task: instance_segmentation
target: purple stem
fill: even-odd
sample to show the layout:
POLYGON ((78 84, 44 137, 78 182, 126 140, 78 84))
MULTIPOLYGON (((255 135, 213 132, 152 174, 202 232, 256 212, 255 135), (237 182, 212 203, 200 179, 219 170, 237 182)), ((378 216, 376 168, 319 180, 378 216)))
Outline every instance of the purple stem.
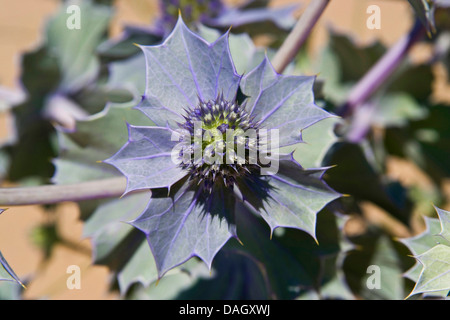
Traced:
POLYGON ((348 117, 376 91, 393 73, 403 60, 412 46, 425 35, 426 31, 422 23, 417 19, 411 31, 386 52, 382 58, 378 61, 352 89, 347 99, 346 103, 343 104, 338 112, 339 115, 343 117, 348 117))
POLYGON ((126 186, 126 180, 123 176, 116 178, 112 178, 85 182, 67 185, 49 185, 30 187, 4 188, 0 188, 0 206, 28 205, 41 204, 49 204, 67 201, 76 201, 116 197, 120 197, 124 193, 126 186))
POLYGON ((372 122, 372 118, 374 114, 377 104, 373 102, 369 102, 361 105, 357 110, 353 116, 350 126, 349 130, 346 135, 346 139, 350 142, 355 143, 359 143, 365 138, 371 127, 372 122))
POLYGON ((280 48, 279 48, 272 61, 272 64, 277 73, 282 73, 289 63, 290 63, 310 34, 313 28, 328 4, 330 0, 311 0, 311 1, 305 11, 300 17, 293 29, 287 37, 280 48))

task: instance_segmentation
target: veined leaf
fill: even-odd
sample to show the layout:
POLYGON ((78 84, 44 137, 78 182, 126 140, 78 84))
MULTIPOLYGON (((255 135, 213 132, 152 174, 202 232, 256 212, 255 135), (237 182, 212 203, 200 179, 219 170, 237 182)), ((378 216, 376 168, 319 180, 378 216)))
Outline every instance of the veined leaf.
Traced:
POLYGON ((266 127, 279 130, 280 142, 280 147, 288 146, 297 143, 302 142, 301 131, 320 121, 333 116, 328 113, 314 104, 313 85, 315 77, 307 76, 288 76, 277 74, 266 57, 259 66, 243 77, 241 87, 244 94, 248 97, 246 106, 252 116, 266 127))
POLYGON ((407 272, 406 276, 417 282, 409 296, 420 293, 432 295, 435 294, 439 296, 447 296, 450 289, 450 244, 449 229, 450 212, 435 207, 438 215, 439 219, 431 218, 425 218, 426 226, 426 230, 422 233, 414 237, 404 239, 400 239, 410 250, 417 260, 416 265, 407 272))
POLYGON ((216 189, 208 199, 204 199, 202 194, 195 190, 189 181, 181 181, 178 186, 174 186, 169 198, 167 195, 167 191, 163 189, 158 193, 154 192, 151 200, 142 215, 132 222, 134 226, 143 231, 146 235, 153 253, 158 271, 159 277, 174 267, 183 263, 195 256, 200 258, 210 267, 214 257, 221 247, 232 237, 236 237, 234 221, 234 196, 222 188, 216 189))
POLYGON ((448 246, 439 244, 422 254, 416 257, 419 262, 423 265, 423 268, 418 281, 414 289, 411 293, 411 295, 419 293, 440 291, 445 290, 450 290, 450 247, 448 246))
POLYGON ((322 179, 323 175, 327 168, 311 169, 307 170, 302 168, 293 158, 291 154, 280 157, 278 172, 270 177, 267 183, 267 187, 259 188, 257 184, 244 181, 238 184, 239 190, 239 196, 250 209, 264 218, 269 225, 272 231, 279 227, 287 227, 300 229, 308 233, 315 238, 316 220, 317 213, 325 207, 325 205, 341 196, 341 195, 330 188, 322 179))
POLYGON ((295 144, 291 146, 281 149, 281 152, 287 152, 285 153, 293 152, 294 159, 304 168, 318 168, 323 166, 323 161, 328 151, 333 145, 339 141, 339 138, 335 135, 334 130, 337 124, 341 122, 341 120, 337 118, 329 118, 319 122, 312 126, 302 131, 302 138, 304 143, 295 144))
MULTIPOLYGON (((234 65, 238 74, 244 74, 257 67, 264 59, 266 55, 270 57, 275 53, 269 48, 265 49, 255 47, 252 38, 246 33, 234 34, 236 33, 229 33, 229 46, 234 65)), ((220 33, 215 29, 209 28, 202 25, 199 28, 199 34, 206 40, 212 43, 220 38, 220 33)))
POLYGON ((184 122, 181 114, 186 107, 195 107, 199 99, 206 101, 217 98, 218 94, 223 94, 224 99, 231 101, 236 97, 240 77, 236 72, 229 53, 228 34, 223 35, 211 45, 188 29, 180 18, 173 31, 162 45, 142 47, 147 63, 147 70, 146 77, 147 85, 144 99, 138 108, 146 114, 156 125, 164 126, 168 123, 176 126, 176 122, 184 122))

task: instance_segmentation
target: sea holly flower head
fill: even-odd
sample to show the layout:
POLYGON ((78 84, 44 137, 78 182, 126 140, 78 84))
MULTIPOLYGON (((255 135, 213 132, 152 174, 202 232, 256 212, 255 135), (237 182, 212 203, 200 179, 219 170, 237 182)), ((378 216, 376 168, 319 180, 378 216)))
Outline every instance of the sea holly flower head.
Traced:
POLYGON ((305 169, 289 154, 279 153, 280 148, 302 142, 301 131, 319 121, 332 116, 314 104, 313 88, 314 76, 285 76, 276 73, 266 57, 256 69, 243 76, 237 73, 229 50, 227 33, 211 44, 190 31, 180 17, 173 31, 160 46, 142 46, 146 62, 146 91, 138 108, 156 124, 151 127, 129 125, 129 140, 116 154, 106 161, 121 171, 127 178, 127 193, 135 190, 152 189, 152 197, 143 213, 130 223, 145 233, 154 256, 159 275, 197 255, 210 266, 216 254, 230 238, 238 238, 235 216, 239 214, 237 202, 243 203, 245 208, 265 220, 272 231, 279 226, 301 229, 315 237, 316 214, 328 203, 340 196, 325 184, 322 177, 327 168, 305 169))
POLYGON ((270 136, 265 129, 260 129, 258 123, 245 111, 245 104, 241 104, 237 101, 229 102, 221 95, 215 99, 205 102, 200 100, 198 105, 194 109, 186 111, 185 122, 179 125, 182 130, 172 136, 182 142, 173 151, 173 162, 179 162, 181 167, 189 172, 190 179, 210 194, 214 191, 214 187, 221 183, 230 190, 241 180, 253 175, 265 175, 269 169, 276 169, 278 160, 277 155, 278 138, 276 129, 270 136))

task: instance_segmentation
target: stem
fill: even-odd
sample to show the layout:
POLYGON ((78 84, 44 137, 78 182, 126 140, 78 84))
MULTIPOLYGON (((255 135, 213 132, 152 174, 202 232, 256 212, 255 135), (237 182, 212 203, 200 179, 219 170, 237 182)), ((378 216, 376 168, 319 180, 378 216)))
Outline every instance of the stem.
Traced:
POLYGON ((305 11, 300 17, 296 24, 279 49, 273 59, 272 64, 277 73, 282 73, 287 66, 293 59, 311 32, 312 29, 318 20, 328 4, 331 0, 311 0, 311 1, 305 11))
POLYGON ((32 187, 4 188, 0 188, 0 206, 26 205, 43 204, 50 204, 68 201, 76 201, 97 199, 119 197, 123 194, 126 188, 126 180, 123 176, 117 178, 113 178, 83 182, 75 184, 65 185, 48 185, 32 187))
POLYGON ((350 93, 346 102, 341 107, 338 113, 341 116, 346 117, 353 113, 353 111, 368 99, 393 73, 406 56, 410 49, 425 33, 425 29, 422 23, 417 19, 409 34, 401 39, 383 55, 383 56, 353 88, 350 93))

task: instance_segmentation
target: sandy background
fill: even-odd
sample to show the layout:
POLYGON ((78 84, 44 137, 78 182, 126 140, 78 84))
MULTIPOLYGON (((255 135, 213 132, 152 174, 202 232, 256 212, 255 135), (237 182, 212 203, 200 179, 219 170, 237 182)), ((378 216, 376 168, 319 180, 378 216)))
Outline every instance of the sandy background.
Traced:
MULTIPOLYGON (((44 298, 55 299, 117 299, 116 295, 108 292, 108 268, 91 265, 90 250, 90 240, 81 238, 82 224, 78 219, 78 209, 75 203, 65 203, 49 215, 39 206, 12 207, 0 216, 0 249, 19 276, 24 279, 31 275, 36 275, 25 292, 25 298, 30 299, 44 298), (60 234, 72 245, 58 245, 47 264, 43 264, 42 253, 30 242, 30 234, 34 227, 51 218, 57 220, 60 234), (73 264, 81 266, 82 286, 81 290, 69 290, 66 286, 67 277, 66 268, 73 264)), ((410 9, 406 1, 333 0, 312 33, 312 50, 318 52, 327 40, 327 31, 329 27, 354 34, 356 40, 365 43, 379 39, 386 45, 392 45, 408 30, 412 23, 410 9), (369 30, 366 26, 367 6, 375 4, 381 7, 381 30, 369 30)), ((20 72, 18 63, 21 53, 29 50, 39 43, 45 19, 58 9, 59 1, 53 0, 0 0, 0 84, 13 89, 18 87, 18 76, 20 72)), ((112 35, 118 35, 124 23, 130 22, 146 24, 157 14, 157 5, 155 0, 117 0, 116 5, 116 14, 111 29, 112 35)), ((427 184, 426 178, 422 178, 415 167, 407 167, 400 161, 393 161, 390 166, 392 174, 409 183, 413 183, 416 178, 427 184)), ((437 67, 436 72, 444 80, 435 84, 435 98, 445 99, 449 88, 445 84, 444 73, 437 67)), ((8 114, 0 116, 0 139, 8 134, 8 114)), ((419 60, 425 58, 429 52, 426 47, 413 49, 413 57, 419 60)), ((273 6, 296 2, 305 5, 310 1, 273 0, 273 6)), ((380 215, 374 214, 375 219, 380 215)))

